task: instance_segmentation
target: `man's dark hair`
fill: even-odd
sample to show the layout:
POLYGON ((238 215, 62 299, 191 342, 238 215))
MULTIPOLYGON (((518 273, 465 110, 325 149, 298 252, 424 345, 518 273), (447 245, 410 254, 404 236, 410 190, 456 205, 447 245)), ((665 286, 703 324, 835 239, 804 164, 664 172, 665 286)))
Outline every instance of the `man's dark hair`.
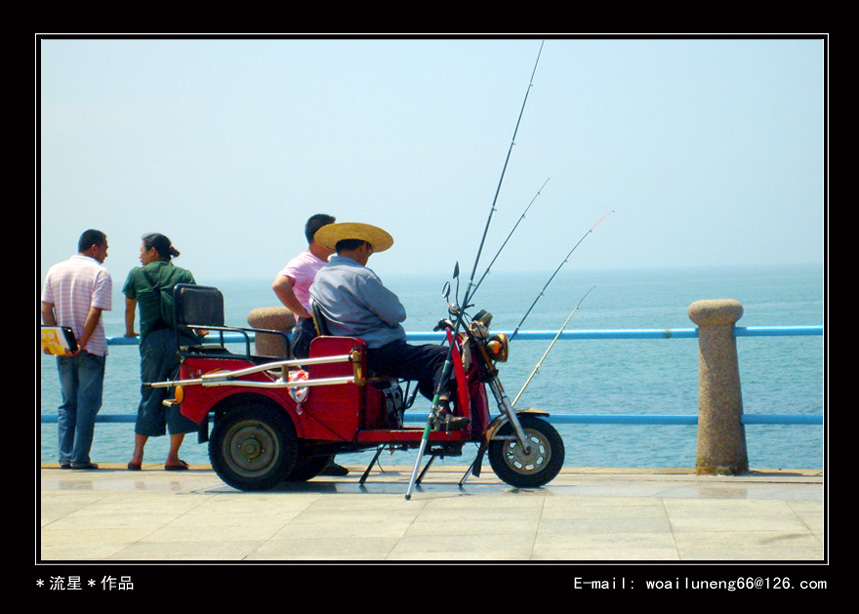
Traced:
POLYGON ((312 243, 315 233, 322 227, 335 222, 336 218, 327 214, 315 214, 308 219, 305 226, 305 234, 308 244, 312 243))
POLYGON ((87 251, 92 245, 103 246, 106 240, 106 235, 104 232, 94 229, 88 229, 81 234, 78 244, 78 252, 81 253, 87 251))
POLYGON ((343 251, 349 251, 357 249, 364 244, 369 242, 362 239, 344 239, 337 242, 335 246, 335 250, 338 254, 343 251))

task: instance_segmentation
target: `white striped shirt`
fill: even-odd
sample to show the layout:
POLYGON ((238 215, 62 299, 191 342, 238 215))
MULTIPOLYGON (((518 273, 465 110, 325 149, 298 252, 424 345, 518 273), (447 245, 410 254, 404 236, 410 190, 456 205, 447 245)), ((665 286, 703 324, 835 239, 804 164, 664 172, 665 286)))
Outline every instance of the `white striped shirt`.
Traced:
MULTIPOLYGON (((43 287, 41 301, 54 305, 57 325, 71 327, 77 339, 82 336, 87 315, 92 306, 108 312, 112 307, 112 281, 108 270, 94 258, 77 254, 68 259, 49 268, 43 287)), ((103 320, 99 319, 98 325, 89 340, 86 349, 89 353, 103 356, 107 354, 107 347, 103 324, 103 320)))

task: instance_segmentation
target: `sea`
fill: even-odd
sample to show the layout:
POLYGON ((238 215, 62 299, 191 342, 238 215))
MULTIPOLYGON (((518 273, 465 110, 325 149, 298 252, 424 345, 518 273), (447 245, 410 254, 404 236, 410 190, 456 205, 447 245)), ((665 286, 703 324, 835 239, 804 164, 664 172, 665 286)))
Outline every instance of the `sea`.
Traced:
MULTIPOLYGON (((823 424, 745 426, 750 468, 755 469, 823 469, 827 459, 827 357, 825 269, 819 265, 786 265, 782 266, 612 269, 511 272, 490 272, 473 295, 475 308, 491 311, 493 331, 559 331, 575 308, 565 330, 691 329, 687 308, 696 300, 731 298, 741 302, 745 311, 737 326, 824 326, 824 336, 737 337, 743 407, 746 414, 791 414, 823 416, 823 424)), ((523 391, 517 406, 543 409, 553 414, 617 414, 696 415, 698 410, 698 346, 695 338, 559 340, 546 355, 551 340, 514 340, 510 344, 510 360, 500 365, 500 378, 511 399, 523 391), (545 358, 526 388, 522 388, 545 353, 545 358)), ((696 466, 697 429, 695 425, 609 424, 559 424, 555 424, 565 442, 567 467, 626 468, 688 468, 696 466)), ((383 275, 385 284, 399 296, 407 311, 406 332, 427 332, 447 313, 442 287, 452 280, 452 294, 458 286, 449 274, 383 275)), ((140 386, 137 346, 110 346, 101 415, 135 415, 140 386)), ((247 314, 254 308, 278 305, 268 280, 196 280, 217 287, 224 293, 226 324, 247 327, 247 314)), ((97 423, 92 453, 93 462, 126 463, 131 457, 134 442, 133 423, 97 423)), ((55 358, 37 355, 39 413, 55 415, 60 401, 55 358)), ((39 461, 57 461, 56 424, 40 422, 39 461)), ((180 456, 193 465, 208 463, 208 449, 191 433, 184 442, 180 456)), ((116 294, 113 311, 104 313, 107 337, 122 337, 124 297, 116 294)), ((168 437, 150 438, 144 462, 164 462, 168 437)), ((415 452, 404 451, 380 458, 381 465, 413 465, 415 452)), ((337 456, 338 463, 363 466, 371 462, 372 452, 337 456)), ((446 464, 468 465, 475 455, 467 446, 462 456, 443 459, 446 464)), ((419 398, 411 412, 424 417, 430 405, 419 398)), ((467 270, 459 281, 460 297, 468 286, 467 270)))

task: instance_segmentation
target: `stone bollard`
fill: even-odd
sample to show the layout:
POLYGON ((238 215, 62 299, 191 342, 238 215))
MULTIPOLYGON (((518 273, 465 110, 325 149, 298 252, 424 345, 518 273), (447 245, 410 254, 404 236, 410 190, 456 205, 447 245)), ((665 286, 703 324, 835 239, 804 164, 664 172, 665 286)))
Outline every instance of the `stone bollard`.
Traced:
POLYGON ((696 301, 689 306, 688 313, 690 319, 698 325, 699 349, 699 408, 696 474, 738 474, 748 471, 748 457, 744 426, 742 422, 743 408, 734 325, 743 315, 743 308, 740 302, 730 299, 696 301))
MULTIPOLYGON (((284 307, 264 307, 253 309, 247 316, 248 324, 253 328, 283 331, 289 333, 294 325, 294 317, 291 311, 284 307)), ((255 350, 257 355, 289 358, 286 341, 281 335, 274 334, 256 333, 255 338, 255 350)))

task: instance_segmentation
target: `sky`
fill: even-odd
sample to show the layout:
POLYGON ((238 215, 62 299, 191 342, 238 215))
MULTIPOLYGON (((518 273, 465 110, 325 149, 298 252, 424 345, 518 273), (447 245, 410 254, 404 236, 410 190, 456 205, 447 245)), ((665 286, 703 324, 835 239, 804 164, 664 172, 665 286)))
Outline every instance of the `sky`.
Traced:
POLYGON ((567 267, 598 268, 824 263, 826 245, 827 69, 824 38, 496 38, 387 39, 219 38, 36 38, 37 209, 40 281, 49 266, 74 254, 81 231, 93 227, 107 232, 110 248, 106 265, 118 285, 137 262, 143 233, 165 233, 182 254, 175 264, 192 270, 199 284, 222 279, 272 279, 291 257, 306 248, 302 225, 311 214, 324 212, 343 222, 364 222, 384 227, 396 240, 390 251, 372 256, 370 266, 380 273, 449 273, 456 261, 469 272, 490 219, 477 275, 499 254, 492 271, 553 271, 583 236, 567 267), (497 252, 518 221, 506 247, 497 252))

